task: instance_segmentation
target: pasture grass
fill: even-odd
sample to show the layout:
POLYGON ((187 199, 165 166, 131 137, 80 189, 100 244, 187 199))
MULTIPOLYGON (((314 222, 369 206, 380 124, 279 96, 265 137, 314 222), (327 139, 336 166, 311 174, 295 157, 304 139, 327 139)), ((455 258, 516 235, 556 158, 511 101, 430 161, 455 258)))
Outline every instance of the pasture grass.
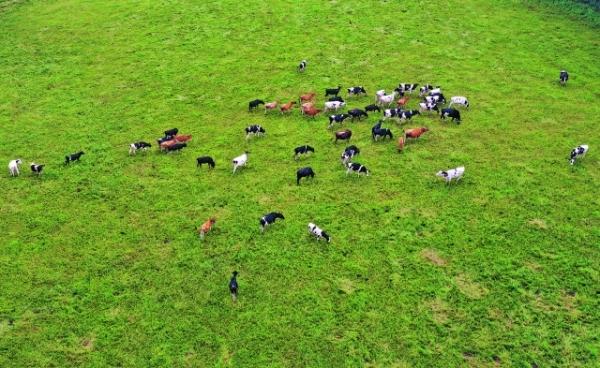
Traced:
POLYGON ((538 5, 513 1, 244 1, 98 1, 55 0, 25 2, 6 6, 0 14, 0 153, 5 163, 17 157, 25 159, 21 177, 0 176, 0 367, 136 366, 301 367, 371 366, 378 367, 540 366, 591 367, 598 363, 600 226, 599 195, 600 42, 597 24, 584 23, 538 5), (447 96, 468 95, 472 105, 460 126, 424 115, 401 128, 388 122, 396 137, 406 127, 427 126, 432 130, 399 155, 392 141, 372 143, 369 133, 378 116, 349 125, 362 152, 356 160, 372 170, 369 178, 347 177, 338 160, 345 143, 334 145, 324 117, 313 120, 291 115, 247 113, 247 102, 255 98, 288 101, 307 91, 316 91, 322 104, 324 87, 364 85, 370 96, 350 100, 349 107, 365 107, 376 89, 391 89, 400 82, 441 84, 447 96), (128 144, 142 139, 153 143, 163 130, 174 127, 195 137, 181 154, 150 153, 127 156, 128 144), (465 165, 464 181, 447 187, 434 176, 436 170, 465 165), (282 211, 287 219, 260 233, 257 220, 268 211, 282 211), (588 156, 571 168, 566 161, 571 148, 584 142, 591 146, 588 156), (332 244, 314 241, 305 230, 311 220, 331 234, 332 244), (232 270, 239 270, 240 298, 232 305, 226 286, 232 270), (217 216, 216 228, 200 243, 194 229, 210 216, 217 216), (251 151, 249 166, 232 176, 230 160, 245 150, 251 151), (255 123, 265 126, 267 137, 245 141, 242 128, 255 123), (308 143, 316 148, 316 155, 294 163, 293 147, 308 143), (214 171, 195 169, 195 156, 212 155, 218 163, 214 171), (296 187, 295 170, 311 165, 318 176, 296 187), (64 155, 85 150, 81 163, 63 166, 64 155), (27 170, 29 161, 48 164, 40 179, 27 170), (557 85, 558 71, 564 68, 572 74, 567 87, 557 85), (304 75, 294 71, 301 59, 310 61, 304 75))

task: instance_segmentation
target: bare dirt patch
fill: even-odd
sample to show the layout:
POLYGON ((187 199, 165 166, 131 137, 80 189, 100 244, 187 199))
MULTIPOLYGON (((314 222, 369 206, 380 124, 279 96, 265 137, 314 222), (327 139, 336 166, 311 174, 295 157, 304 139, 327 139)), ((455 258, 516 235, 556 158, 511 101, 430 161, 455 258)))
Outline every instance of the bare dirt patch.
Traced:
POLYGON ((420 254, 424 259, 437 266, 445 266, 448 262, 440 256, 437 252, 436 250, 429 248, 424 248, 420 253, 420 254))
POLYGON ((468 297, 474 299, 478 299, 485 295, 488 291, 487 289, 476 282, 471 280, 467 275, 461 274, 454 278, 456 285, 460 291, 468 297))

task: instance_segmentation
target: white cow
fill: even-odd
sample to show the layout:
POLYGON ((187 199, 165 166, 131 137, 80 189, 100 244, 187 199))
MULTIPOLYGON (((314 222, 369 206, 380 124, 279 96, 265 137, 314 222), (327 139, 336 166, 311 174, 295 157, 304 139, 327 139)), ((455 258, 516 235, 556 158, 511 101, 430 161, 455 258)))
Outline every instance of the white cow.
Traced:
POLYGON ((337 111, 339 109, 344 107, 345 106, 345 102, 335 101, 329 101, 324 103, 324 112, 331 110, 337 111))
POLYGON ((465 106, 467 108, 469 108, 469 103, 467 98, 463 96, 454 96, 452 97, 451 98, 448 107, 450 107, 454 104, 465 106))
POLYGON ((447 184, 449 184, 453 178, 456 181, 460 180, 464 174, 465 170, 464 166, 462 166, 454 169, 450 169, 445 171, 439 171, 436 175, 436 176, 444 178, 447 184))
POLYGON ((22 162, 22 160, 20 159, 14 159, 16 160, 11 160, 8 165, 8 168, 11 176, 17 176, 20 174, 19 167, 19 166, 22 162))
POLYGON ((235 173, 238 167, 242 167, 246 165, 248 160, 248 153, 250 153, 246 151, 241 155, 236 157, 232 160, 233 166, 233 173, 235 173))
POLYGON ((395 100, 395 98, 397 94, 395 91, 391 93, 393 94, 387 95, 381 95, 376 96, 379 98, 377 100, 378 104, 382 105, 387 104, 388 106, 392 104, 395 100))
POLYGON ((308 226, 308 231, 318 239, 316 240, 324 239, 328 242, 332 241, 331 240, 330 236, 324 231, 313 223, 309 223, 308 226))

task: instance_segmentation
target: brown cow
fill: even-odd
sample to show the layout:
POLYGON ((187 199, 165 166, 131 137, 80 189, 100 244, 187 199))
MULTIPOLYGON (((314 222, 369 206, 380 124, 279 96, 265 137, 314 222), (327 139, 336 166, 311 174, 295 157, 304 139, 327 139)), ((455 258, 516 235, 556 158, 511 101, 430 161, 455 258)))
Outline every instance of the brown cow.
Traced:
POLYGON ((280 106, 280 110, 282 114, 288 112, 290 112, 293 107, 296 103, 295 101, 291 101, 287 103, 280 106))
POLYGON ((429 129, 425 127, 418 127, 420 128, 408 129, 410 130, 405 130, 405 137, 408 138, 416 139, 426 132, 430 130, 429 129))
POLYGON ((299 99, 301 104, 305 102, 313 101, 313 100, 316 95, 316 93, 314 92, 309 92, 311 93, 307 93, 300 96, 299 99))

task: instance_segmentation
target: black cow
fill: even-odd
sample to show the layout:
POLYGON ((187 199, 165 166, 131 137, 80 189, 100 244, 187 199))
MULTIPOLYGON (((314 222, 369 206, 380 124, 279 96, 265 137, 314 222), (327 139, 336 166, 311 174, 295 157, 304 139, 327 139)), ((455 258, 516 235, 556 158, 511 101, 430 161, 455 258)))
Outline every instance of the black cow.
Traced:
POLYGON ((373 104, 366 106, 365 109, 366 112, 370 112, 375 111, 379 112, 381 111, 380 107, 374 104, 373 104))
POLYGON ((80 160, 80 158, 84 153, 83 151, 79 151, 79 152, 65 156, 65 164, 69 164, 71 162, 80 160))
POLYGON ((42 172, 45 165, 41 165, 33 163, 31 163, 30 166, 32 172, 38 174, 39 176, 42 172))
POLYGON ((200 167, 204 164, 208 164, 209 168, 212 169, 215 167, 215 162, 212 157, 208 156, 201 156, 196 159, 197 163, 197 167, 200 166, 200 167))
POLYGON ((360 121, 363 116, 366 118, 368 118, 368 114, 364 111, 359 109, 353 109, 347 112, 351 116, 352 120, 356 119, 357 117, 360 121))
POLYGON ((172 129, 166 130, 164 133, 164 138, 169 138, 166 140, 168 140, 175 136, 179 132, 177 127, 172 129))
POLYGON ((460 115, 459 111, 453 108, 443 108, 440 113, 440 118, 442 119, 446 119, 444 118, 449 117, 453 120, 452 121, 458 123, 456 124, 460 124, 460 115))
POLYGON ((328 100, 331 102, 336 101, 341 102, 345 102, 341 96, 333 96, 335 97, 330 97, 328 100))
POLYGON ((363 86, 354 86, 356 87, 347 88, 348 94, 349 95, 356 95, 365 94, 367 93, 363 86))
POLYGON ((248 110, 250 111, 254 110, 260 105, 264 105, 265 103, 264 101, 259 99, 255 99, 255 100, 249 102, 248 106, 249 106, 248 110))
POLYGON ((315 152, 314 148, 308 145, 303 145, 305 146, 300 146, 295 148, 294 151, 294 159, 297 160, 299 155, 306 154, 308 154, 308 152, 312 152, 313 154, 315 152))
POLYGON ((259 221, 260 227, 261 227, 261 231, 264 231, 266 227, 274 223, 278 218, 282 220, 286 218, 280 213, 276 212, 272 212, 263 216, 259 221))
POLYGON ((567 71, 566 70, 562 70, 560 73, 559 78, 561 85, 565 86, 569 78, 569 75, 567 71))
POLYGON ((351 145, 347 147, 346 147, 341 157, 342 164, 346 164, 352 158, 360 153, 360 149, 356 146, 355 145, 351 145))
POLYGON ((297 172, 297 185, 299 185, 301 179, 307 177, 314 178, 315 174, 312 168, 310 167, 303 167, 305 168, 300 168, 297 172))
POLYGON ((385 138, 386 136, 392 139, 393 137, 391 130, 386 128, 375 128, 373 129, 372 130, 372 139, 376 141, 381 137, 385 138))
POLYGON ((298 72, 304 72, 307 66, 307 62, 306 60, 302 60, 299 64, 297 68, 298 72))
POLYGON ((179 151, 183 149, 183 148, 188 146, 187 145, 186 143, 177 143, 166 147, 166 151, 169 152, 179 151))
POLYGON ((337 96, 339 93, 341 89, 341 86, 336 87, 338 88, 327 88, 325 92, 325 97, 329 96, 330 95, 337 96))
POLYGON ((239 272, 235 271, 232 274, 232 276, 228 285, 232 298, 232 299, 234 303, 237 299, 239 285, 238 287, 237 277, 238 273, 239 272))
POLYGON ((369 177, 369 171, 366 167, 359 163, 355 163, 349 162, 346 165, 347 169, 346 174, 347 175, 351 172, 356 172, 360 177, 360 174, 364 174, 369 177))
POLYGON ((330 115, 329 118, 329 124, 328 128, 330 128, 332 127, 334 123, 343 123, 344 120, 350 117, 350 115, 348 114, 338 114, 336 115, 330 115))

